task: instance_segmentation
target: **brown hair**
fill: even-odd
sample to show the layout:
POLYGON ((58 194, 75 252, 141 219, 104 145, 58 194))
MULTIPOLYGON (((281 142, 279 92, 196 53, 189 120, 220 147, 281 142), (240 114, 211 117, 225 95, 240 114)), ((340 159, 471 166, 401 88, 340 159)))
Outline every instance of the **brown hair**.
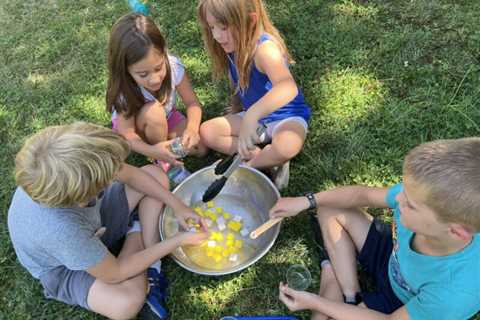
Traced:
POLYGON ((406 157, 404 163, 404 174, 409 176, 426 190, 426 197, 425 204, 436 212, 440 221, 448 223, 459 223, 472 228, 477 232, 480 230, 480 138, 464 138, 453 140, 439 140, 422 144, 411 150, 406 157))
POLYGON ((280 47, 281 52, 285 55, 290 63, 293 62, 283 39, 278 31, 273 25, 261 0, 200 0, 197 10, 198 18, 201 26, 203 39, 213 65, 213 74, 216 79, 220 78, 227 73, 228 59, 227 55, 223 49, 214 39, 206 19, 206 11, 210 12, 215 18, 220 23, 230 28, 235 45, 235 65, 237 66, 239 75, 239 88, 235 88, 235 92, 239 89, 244 90, 248 87, 250 74, 258 38, 265 32, 271 35, 276 44, 280 47), (250 17, 253 12, 257 18, 255 20, 250 17))
POLYGON ((128 71, 128 67, 144 58, 151 48, 157 49, 159 55, 163 57, 166 65, 166 74, 156 98, 161 103, 165 103, 170 95, 172 88, 171 69, 168 60, 168 56, 166 42, 159 29, 151 18, 142 15, 137 13, 130 13, 120 18, 114 25, 111 31, 108 48, 108 78, 106 98, 107 110, 110 114, 114 110, 121 113, 124 113, 126 118, 136 115, 146 102, 140 89, 128 71))
POLYGON ((78 122, 68 125, 47 127, 27 139, 15 158, 15 177, 17 185, 23 189, 33 200, 50 207, 72 207, 89 201, 93 198, 103 189, 111 183, 129 153, 128 143, 119 135, 107 128, 89 123, 78 122))

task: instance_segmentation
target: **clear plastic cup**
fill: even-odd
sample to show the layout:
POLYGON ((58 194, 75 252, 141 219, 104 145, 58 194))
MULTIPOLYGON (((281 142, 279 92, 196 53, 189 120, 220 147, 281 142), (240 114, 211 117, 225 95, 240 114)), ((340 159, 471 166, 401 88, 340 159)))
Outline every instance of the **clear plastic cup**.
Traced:
POLYGON ((306 290, 310 285, 312 281, 311 275, 309 271, 305 266, 298 264, 290 266, 286 273, 286 280, 289 287, 295 290, 302 291, 306 290))
POLYGON ((170 146, 170 149, 172 153, 181 158, 184 158, 187 154, 187 152, 184 147, 182 143, 182 138, 180 137, 178 137, 174 139, 170 146))

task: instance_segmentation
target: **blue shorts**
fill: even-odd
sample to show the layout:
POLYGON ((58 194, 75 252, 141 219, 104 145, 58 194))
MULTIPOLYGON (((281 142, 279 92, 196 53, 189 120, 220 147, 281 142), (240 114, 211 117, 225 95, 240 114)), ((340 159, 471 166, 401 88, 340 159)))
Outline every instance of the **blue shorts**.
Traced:
MULTIPOLYGON (((124 184, 115 182, 104 191, 100 210, 102 225, 106 227, 106 231, 100 238, 112 254, 118 255, 123 245, 124 240, 130 224, 131 217, 126 196, 124 184)), ((82 270, 71 270, 62 265, 53 269, 40 277, 40 281, 44 289, 45 298, 54 299, 72 305, 78 305, 86 309, 90 310, 87 301, 89 291, 95 280, 95 278, 87 272, 82 270)))
POLYGON ((376 219, 375 218, 369 229, 367 237, 359 255, 358 260, 361 266, 373 281, 376 291, 372 292, 362 292, 361 294, 363 301, 368 308, 387 314, 389 314, 393 312, 403 305, 393 291, 388 276, 388 267, 389 259, 392 253, 393 246, 391 226, 376 219))

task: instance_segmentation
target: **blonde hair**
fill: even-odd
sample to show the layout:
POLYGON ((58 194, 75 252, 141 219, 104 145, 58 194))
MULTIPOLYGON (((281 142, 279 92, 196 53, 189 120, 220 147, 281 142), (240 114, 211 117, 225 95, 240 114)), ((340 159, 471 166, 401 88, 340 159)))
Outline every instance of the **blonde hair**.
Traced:
POLYGON ((228 59, 227 55, 223 49, 214 39, 206 19, 207 10, 217 21, 230 29, 235 45, 235 64, 238 70, 239 80, 239 88, 235 88, 235 92, 239 89, 244 90, 248 87, 250 74, 257 42, 262 33, 266 32, 272 36, 275 42, 289 62, 293 62, 284 41, 279 32, 273 25, 261 0, 200 0, 197 10, 198 18, 201 26, 203 39, 213 65, 213 72, 214 78, 218 79, 227 73, 228 63, 228 59), (252 13, 256 15, 256 19, 251 18, 252 13))
POLYGON ((404 174, 410 177, 426 190, 425 204, 437 213, 439 220, 446 223, 460 223, 479 232, 480 226, 480 138, 465 138, 453 140, 439 140, 419 145, 408 153, 404 162, 404 174))
POLYGON ((80 122, 67 125, 47 127, 26 140, 23 146, 16 156, 15 165, 15 176, 16 182, 33 200, 50 207, 70 207, 88 202, 113 181, 115 175, 120 169, 129 152, 129 146, 123 138, 111 130, 97 125, 80 122))

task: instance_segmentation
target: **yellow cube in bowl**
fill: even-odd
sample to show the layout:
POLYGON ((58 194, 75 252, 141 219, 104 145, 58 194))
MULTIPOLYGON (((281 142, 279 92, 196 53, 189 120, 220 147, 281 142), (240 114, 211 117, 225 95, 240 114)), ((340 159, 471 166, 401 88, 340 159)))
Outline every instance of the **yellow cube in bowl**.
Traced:
POLYGON ((228 228, 236 232, 239 232, 240 228, 241 230, 242 224, 241 222, 231 220, 231 221, 228 222, 228 228))
POLYGON ((243 241, 241 240, 236 240, 235 243, 235 247, 239 249, 242 248, 243 244, 243 241))
POLYGON ((216 221, 217 219, 217 215, 213 212, 210 210, 208 210, 204 212, 206 216, 212 220, 212 221, 216 221))

